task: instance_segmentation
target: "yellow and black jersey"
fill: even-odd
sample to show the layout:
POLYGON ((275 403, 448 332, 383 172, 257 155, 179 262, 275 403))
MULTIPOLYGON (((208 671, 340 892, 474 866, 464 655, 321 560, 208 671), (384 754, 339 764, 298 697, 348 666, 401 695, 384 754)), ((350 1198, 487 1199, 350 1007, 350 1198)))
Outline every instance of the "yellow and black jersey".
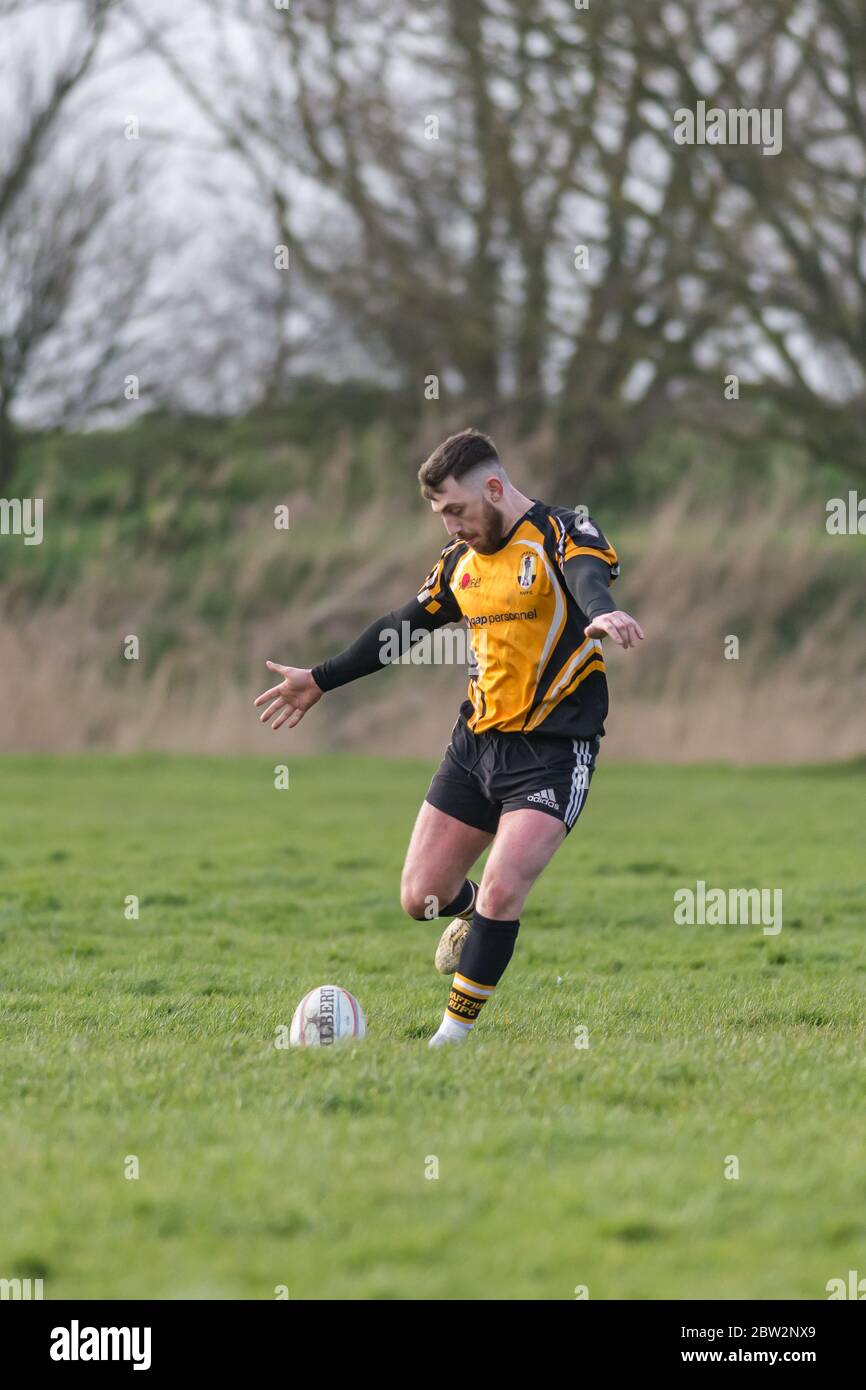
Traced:
POLYGON ((466 619, 473 653, 468 696, 461 707, 461 718, 476 735, 494 730, 583 739, 602 733, 609 700, 600 640, 586 638, 584 630, 592 618, 616 608, 607 590, 620 571, 616 554, 591 516, 535 500, 491 554, 477 553, 468 543, 457 541, 445 546, 417 596, 371 623, 347 649, 312 668, 313 679, 326 692, 392 664, 395 638, 402 654, 416 634, 466 619))
POLYGON ((606 591, 619 572, 617 554, 590 516, 535 500, 492 554, 478 553, 467 542, 455 541, 445 547, 416 598, 430 626, 465 620, 469 628, 473 656, 467 700, 460 710, 471 731, 536 732, 577 739, 602 732, 609 703, 601 642, 583 635, 591 619, 616 607, 606 591))

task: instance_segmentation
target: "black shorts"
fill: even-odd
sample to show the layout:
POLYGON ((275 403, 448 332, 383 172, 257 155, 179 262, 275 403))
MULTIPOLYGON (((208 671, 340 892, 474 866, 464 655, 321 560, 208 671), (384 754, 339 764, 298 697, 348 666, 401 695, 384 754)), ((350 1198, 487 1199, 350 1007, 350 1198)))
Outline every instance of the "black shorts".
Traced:
POLYGON ((432 806, 475 828, 495 834, 502 814, 519 809, 536 809, 565 823, 567 834, 574 827, 586 801, 600 742, 600 735, 582 739, 489 731, 476 736, 460 717, 455 725, 450 742, 425 798, 432 806))

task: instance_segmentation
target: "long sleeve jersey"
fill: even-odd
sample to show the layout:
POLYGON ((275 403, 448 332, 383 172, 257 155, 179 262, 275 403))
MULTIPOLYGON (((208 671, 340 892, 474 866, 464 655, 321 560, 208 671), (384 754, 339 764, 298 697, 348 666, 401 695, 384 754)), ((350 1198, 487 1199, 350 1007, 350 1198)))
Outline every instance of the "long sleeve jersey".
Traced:
POLYGON ((491 554, 482 554, 462 540, 446 544, 416 597, 372 623, 347 649, 311 670, 316 682, 325 692, 390 664, 394 656, 383 657, 383 635, 428 631, 464 619, 469 629, 472 652, 468 696, 459 713, 472 731, 535 732, 578 739, 602 732, 609 704, 601 642, 583 633, 593 618, 616 609, 608 588, 619 573, 618 556, 593 519, 572 510, 535 500, 491 554))

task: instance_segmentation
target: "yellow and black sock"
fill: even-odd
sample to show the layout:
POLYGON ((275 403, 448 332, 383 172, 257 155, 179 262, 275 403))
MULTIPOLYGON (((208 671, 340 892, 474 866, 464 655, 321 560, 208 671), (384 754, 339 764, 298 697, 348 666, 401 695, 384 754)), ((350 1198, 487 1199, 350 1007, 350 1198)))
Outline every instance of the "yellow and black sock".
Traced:
POLYGON ((473 915, 471 928, 461 954, 459 970, 454 976, 441 1027, 450 1035, 468 1032, 474 1025, 482 1007, 492 995, 513 954, 520 924, 519 920, 499 920, 486 917, 476 909, 473 915))

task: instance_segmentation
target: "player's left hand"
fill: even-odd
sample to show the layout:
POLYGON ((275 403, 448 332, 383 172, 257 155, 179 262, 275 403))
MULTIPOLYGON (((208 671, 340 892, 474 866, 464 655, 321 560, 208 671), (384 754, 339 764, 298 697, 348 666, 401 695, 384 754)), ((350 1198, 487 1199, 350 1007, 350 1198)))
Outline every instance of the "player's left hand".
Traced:
POLYGON ((283 679, 280 684, 265 691, 257 697, 254 703, 256 707, 267 704, 266 708, 260 717, 260 722, 267 723, 273 718, 271 728, 275 730, 285 723, 289 729, 296 727, 307 711, 322 698, 323 692, 315 681, 310 668, 294 668, 267 660, 268 669, 281 675, 283 679))
POLYGON ((625 612, 617 610, 612 612, 598 615, 585 629, 585 636, 592 638, 612 637, 617 644, 624 648, 629 648, 636 645, 638 640, 644 640, 644 633, 637 621, 625 612))

